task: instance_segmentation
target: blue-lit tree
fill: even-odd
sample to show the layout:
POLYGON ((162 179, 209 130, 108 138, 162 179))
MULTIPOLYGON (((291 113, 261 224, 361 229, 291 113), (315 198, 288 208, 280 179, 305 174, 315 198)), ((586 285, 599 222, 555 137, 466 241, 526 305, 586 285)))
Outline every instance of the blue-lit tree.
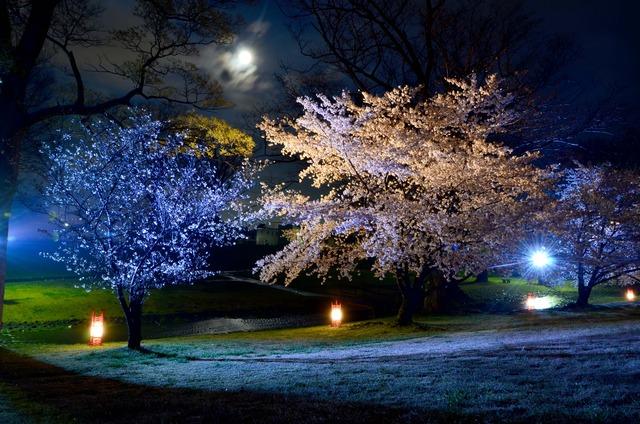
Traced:
POLYGON ((554 208, 553 225, 557 238, 554 242, 554 249, 558 258, 554 265, 557 272, 574 281, 578 288, 577 306, 587 306, 592 289, 597 285, 608 283, 628 284, 638 282, 640 275, 640 181, 636 172, 618 169, 605 165, 600 166, 584 167, 580 166, 566 172, 566 181, 559 191, 559 201, 554 208))
POLYGON ((215 163, 196 151, 198 147, 185 142, 182 134, 165 134, 162 123, 144 115, 133 118, 123 127, 105 119, 62 136, 59 144, 44 151, 50 162, 49 183, 46 189, 46 197, 52 220, 58 227, 58 249, 46 256, 67 264, 68 269, 78 274, 86 288, 95 286, 113 289, 125 314, 129 332, 128 348, 139 349, 141 345, 141 321, 143 304, 151 289, 174 283, 194 281, 212 273, 207 269, 208 249, 232 243, 240 236, 243 224, 243 203, 255 179, 255 166, 246 163, 240 166, 231 177, 220 178, 215 163))

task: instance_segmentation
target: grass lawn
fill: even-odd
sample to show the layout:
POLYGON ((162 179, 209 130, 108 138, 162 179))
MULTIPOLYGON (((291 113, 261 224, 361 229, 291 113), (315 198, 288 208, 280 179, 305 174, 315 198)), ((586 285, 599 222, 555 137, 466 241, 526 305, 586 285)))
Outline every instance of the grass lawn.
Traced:
MULTIPOLYGON (((242 316, 259 314, 263 316, 277 316, 284 311, 288 313, 301 313, 308 312, 310 307, 315 311, 316 300, 299 296, 286 292, 239 282, 214 280, 188 286, 180 286, 168 287, 152 292, 145 304, 144 315, 157 317, 166 316, 224 316, 228 314, 242 316)), ((111 291, 102 289, 87 291, 75 287, 72 280, 52 280, 45 281, 9 282, 6 287, 4 319, 6 323, 31 323, 42 324, 48 322, 80 320, 86 320, 92 310, 104 309, 107 317, 122 316, 119 304, 111 291)))
MULTIPOLYGON (((325 312, 329 301, 323 297, 303 296, 269 287, 234 281, 212 280, 189 286, 166 287, 152 293, 145 304, 143 332, 147 337, 158 336, 182 328, 189 323, 219 317, 246 318, 265 318, 325 312)), ((6 287, 5 324, 15 342, 28 341, 34 343, 77 343, 87 339, 88 320, 93 310, 104 310, 107 320, 109 340, 126 340, 127 331, 122 312, 114 295, 109 290, 93 290, 89 292, 75 287, 73 281, 53 280, 43 281, 9 282, 6 287)))
MULTIPOLYGON (((7 284, 7 328, 0 337, 0 423, 8 422, 259 422, 483 422, 487 421, 534 422, 637 422, 640 418, 640 308, 632 306, 603 306, 581 312, 559 309, 525 312, 520 310, 528 293, 553 297, 559 306, 574 299, 576 290, 567 286, 550 288, 511 278, 509 285, 494 277, 487 283, 465 283, 461 286, 472 300, 470 308, 487 312, 436 316, 418 316, 416 326, 396 328, 391 317, 351 323, 333 329, 327 326, 145 340, 144 344, 152 353, 129 352, 119 341, 97 348, 56 339, 49 328, 77 326, 80 340, 86 339, 86 319, 92 309, 106 309, 108 318, 121 315, 112 293, 98 290, 89 293, 73 287, 72 281, 16 282, 7 284)), ((146 307, 147 318, 167 324, 177 321, 218 316, 276 316, 283 313, 326 312, 328 298, 301 296, 290 292, 238 282, 218 281, 191 286, 166 288, 152 294, 146 307)), ((623 289, 601 286, 593 292, 593 303, 621 302, 623 289)), ((384 281, 374 288, 392 303, 393 286, 384 281)), ((372 286, 363 279, 349 289, 367 291, 372 286)), ((314 290, 330 295, 337 287, 329 283, 314 290)))
MULTIPOLYGON (((504 283, 502 277, 490 277, 488 283, 481 283, 469 282, 461 284, 462 289, 472 300, 477 307, 486 311, 508 311, 521 308, 528 294, 532 293, 537 296, 549 296, 553 298, 554 306, 563 306, 576 301, 577 295, 577 290, 572 284, 567 284, 549 287, 518 278, 510 278, 508 284, 504 283)), ((595 305, 624 301, 625 288, 616 286, 597 286, 592 291, 590 302, 595 305)))
MULTIPOLYGON (((550 287, 520 278, 509 278, 509 284, 503 282, 503 277, 492 276, 487 283, 477 283, 472 279, 459 285, 470 298, 468 308, 472 310, 490 312, 511 312, 522 309, 528 294, 532 293, 538 296, 550 296, 554 306, 563 306, 576 301, 577 295, 577 288, 570 284, 556 285, 550 287)), ((362 299, 367 299, 374 304, 380 302, 385 306, 391 303, 394 307, 383 309, 388 313, 396 310, 394 302, 389 301, 397 297, 397 289, 393 278, 378 280, 370 272, 362 271, 353 276, 353 281, 346 283, 331 277, 322 285, 318 279, 306 276, 293 282, 291 287, 314 292, 339 296, 344 295, 362 299)), ((600 304, 624 301, 624 288, 613 286, 597 286, 592 292, 590 300, 592 304, 600 304)))
MULTIPOLYGON (((324 421, 369 422, 382 419, 388 422, 466 422, 470 421, 547 422, 632 422, 640 417, 640 402, 636 396, 640 387, 640 308, 628 307, 601 307, 589 312, 543 311, 512 314, 478 314, 421 318, 418 326, 400 329, 391 325, 391 320, 376 320, 349 324, 337 329, 322 327, 149 340, 145 344, 154 354, 131 352, 116 343, 93 349, 83 345, 12 345, 12 350, 29 356, 0 350, 0 380, 14 389, 4 395, 20 406, 19 413, 36 417, 40 414, 59 416, 62 421, 72 418, 121 422, 125 410, 133 414, 129 419, 143 422, 187 420, 202 422, 233 417, 234 422, 254 422, 265 414, 279 414, 282 422, 324 421), (107 408, 104 412, 86 410, 69 401, 78 397, 107 408), (31 378, 10 373, 21 366, 39 371, 31 378), (123 399, 122 392, 137 397, 135 401, 123 399)), ((266 422, 278 422, 273 415, 267 415, 266 422)))
MULTIPOLYGON (((182 323, 217 317, 271 317, 325 313, 328 306, 328 299, 323 297, 303 296, 294 293, 237 281, 214 280, 188 286, 167 287, 153 292, 145 304, 145 335, 157 337, 169 327, 182 323)), ((5 310, 5 324, 18 339, 49 343, 75 343, 86 338, 87 320, 93 310, 104 310, 110 327, 109 337, 114 341, 126 338, 126 329, 120 308, 113 294, 107 290, 93 290, 89 292, 75 287, 72 280, 9 282, 6 287, 5 310)), ((507 285, 499 278, 492 277, 488 283, 463 283, 461 287, 471 299, 467 310, 500 313, 509 313, 521 310, 528 293, 549 297, 556 307, 571 303, 577 294, 575 288, 568 286, 550 288, 515 278, 507 285)), ((296 282, 293 287, 370 305, 378 311, 378 316, 393 315, 397 309, 398 295, 392 281, 374 281, 363 273, 351 283, 338 283, 330 280, 325 286, 311 280, 296 282), (375 307, 381 303, 385 306, 381 310, 375 307)), ((624 289, 617 287, 597 287, 592 293, 592 303, 598 304, 623 300, 624 289)))

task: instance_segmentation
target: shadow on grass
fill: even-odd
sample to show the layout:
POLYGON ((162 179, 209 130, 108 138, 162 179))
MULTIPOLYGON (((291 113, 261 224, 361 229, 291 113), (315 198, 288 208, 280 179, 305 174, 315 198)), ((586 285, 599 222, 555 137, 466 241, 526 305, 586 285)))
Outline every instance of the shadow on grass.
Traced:
MULTIPOLYGON (((0 348, 0 388, 5 388, 10 399, 22 413, 38 421, 45 419, 49 422, 91 422, 114 423, 188 422, 281 423, 347 422, 352 423, 377 422, 421 422, 428 418, 423 415, 417 416, 406 410, 363 404, 325 401, 263 393, 245 392, 213 392, 201 390, 153 387, 82 375, 0 348)), ((446 421, 447 417, 432 417, 439 421, 446 421)))

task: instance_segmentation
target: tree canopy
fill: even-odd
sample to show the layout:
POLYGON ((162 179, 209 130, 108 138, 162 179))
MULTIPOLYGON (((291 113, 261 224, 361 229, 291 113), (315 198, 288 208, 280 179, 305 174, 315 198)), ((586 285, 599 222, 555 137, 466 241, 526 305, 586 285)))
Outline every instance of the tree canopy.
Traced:
POLYGON ((67 264, 68 268, 86 280, 86 286, 96 285, 113 289, 117 295, 129 324, 129 347, 140 348, 140 317, 143 303, 150 290, 169 284, 192 281, 210 275, 208 253, 211 247, 231 244, 242 235, 244 217, 241 206, 256 178, 254 166, 247 164, 224 180, 219 178, 215 163, 185 148, 185 141, 180 134, 163 134, 163 123, 143 115, 133 118, 125 128, 110 121, 99 120, 88 128, 80 127, 76 133, 63 134, 58 145, 44 148, 50 163, 49 182, 45 194, 52 220, 57 226, 57 249, 48 257, 67 264))
POLYGON ((252 137, 241 130, 233 127, 220 118, 193 113, 176 117, 169 122, 168 128, 174 131, 181 132, 186 146, 192 149, 199 154, 211 159, 230 159, 234 157, 243 158, 251 156, 255 147, 255 143, 252 137))
POLYGON ((592 287, 609 282, 630 283, 637 281, 640 270, 640 182, 636 171, 616 169, 608 165, 587 167, 581 166, 566 171, 565 181, 558 189, 558 200, 549 217, 553 234, 553 253, 557 255, 556 270, 562 277, 575 281, 579 291, 577 304, 584 307, 588 302, 592 287))
MULTIPOLYGON (((488 139, 493 134, 505 131, 518 119, 512 108, 513 97, 501 91, 497 77, 489 77, 483 85, 473 78, 468 81, 450 80, 458 89, 420 101, 419 89, 399 88, 380 96, 363 93, 363 103, 355 102, 348 93, 332 99, 322 96, 299 99, 305 113, 294 120, 265 120, 261 125, 268 141, 281 146, 285 155, 298 156, 309 165, 299 173, 301 179, 308 178, 313 186, 326 191, 317 201, 299 192, 275 189, 265 197, 265 213, 301 227, 294 238, 283 250, 258 262, 262 280, 271 281, 283 274, 288 283, 305 270, 325 275, 334 270, 347 279, 360 261, 371 258, 377 275, 395 274, 403 297, 409 301, 411 292, 423 294, 424 281, 435 272, 450 277, 460 273, 478 272, 485 268, 497 251, 515 240, 536 201, 544 198, 544 188, 547 183, 545 171, 533 166, 534 154, 514 156, 509 149, 488 139)), ((412 311, 407 310, 408 315, 400 317, 401 321, 410 320, 412 311)))

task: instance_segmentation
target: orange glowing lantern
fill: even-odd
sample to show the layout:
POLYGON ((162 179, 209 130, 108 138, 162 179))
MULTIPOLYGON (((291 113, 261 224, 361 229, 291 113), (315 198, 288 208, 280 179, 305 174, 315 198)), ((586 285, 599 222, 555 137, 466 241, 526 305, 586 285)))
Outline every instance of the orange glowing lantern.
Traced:
POLYGON ((341 304, 338 302, 333 303, 332 301, 331 308, 331 326, 334 327, 339 327, 341 324, 343 318, 343 314, 341 304))
POLYGON ((100 313, 92 312, 90 331, 89 346, 101 346, 103 342, 104 330, 104 312, 101 311, 100 313))
POLYGON ((629 301, 634 301, 636 297, 634 290, 630 289, 629 288, 626 292, 626 299, 629 301))

